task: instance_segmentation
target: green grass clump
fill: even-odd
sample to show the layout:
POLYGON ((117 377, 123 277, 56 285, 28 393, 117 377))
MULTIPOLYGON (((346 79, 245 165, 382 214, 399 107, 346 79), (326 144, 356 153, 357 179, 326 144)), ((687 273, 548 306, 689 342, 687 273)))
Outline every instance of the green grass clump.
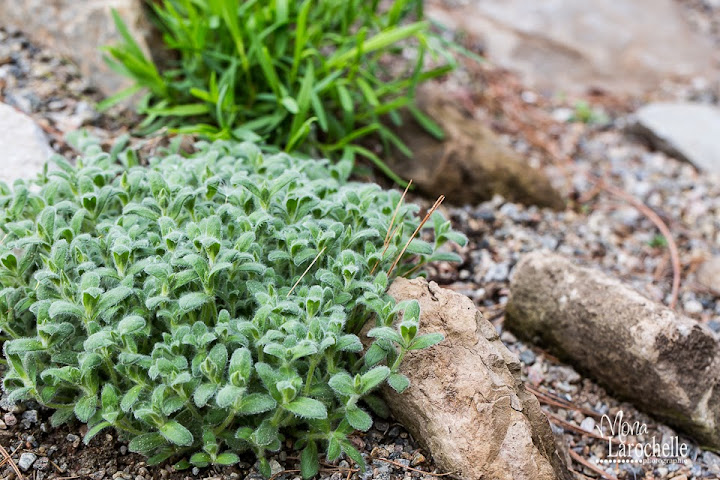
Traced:
POLYGON ((349 163, 298 159, 285 154, 267 155, 251 143, 201 142, 190 156, 169 154, 149 160, 149 168, 139 166, 135 154, 120 145, 107 154, 90 142, 74 167, 61 158, 35 182, 16 182, 12 191, 0 182, 0 322, 8 368, 2 383, 11 400, 32 399, 54 410, 53 425, 76 418, 90 426, 85 442, 106 428, 113 428, 129 441, 130 450, 149 456, 149 464, 184 458, 180 466, 231 465, 239 460, 238 454, 249 449, 259 458, 262 472, 269 476, 268 451, 277 451, 287 438, 302 452, 302 474, 307 478, 317 473, 319 450, 331 461, 344 453, 363 466, 363 459, 346 438, 353 430, 368 430, 372 423, 367 407, 383 416, 387 409, 373 391, 385 382, 399 392, 406 388, 409 380, 397 371, 406 352, 439 343, 439 334, 418 334, 419 307, 416 301, 397 304, 385 293, 390 280, 432 260, 456 260, 456 255, 437 251, 447 241, 465 242, 438 213, 431 220, 434 244, 415 239, 402 251, 419 223, 417 206, 401 204, 399 192, 382 190, 376 185, 347 182, 349 163), (373 322, 372 345, 365 349, 357 335, 367 321, 373 322), (397 255, 402 258, 394 270, 390 269, 397 255))
POLYGON ((397 0, 390 2, 375 0, 307 0, 298 2, 285 0, 160 0, 151 4, 170 56, 169 67, 158 66, 145 55, 116 14, 116 20, 125 43, 108 48, 111 66, 134 80, 135 86, 110 101, 141 90, 150 92, 139 105, 139 112, 147 116, 140 129, 147 133, 166 127, 175 132, 201 134, 212 139, 261 140, 286 152, 298 151, 334 159, 364 157, 372 161, 396 181, 401 182, 372 151, 358 144, 358 139, 376 133, 386 146, 394 145, 407 153, 407 148, 379 119, 386 114, 399 123, 398 109, 406 107, 431 131, 441 136, 440 128, 413 106, 414 90, 420 82, 444 74, 452 68, 449 64, 430 70, 425 69, 429 30, 428 23, 423 20, 422 0, 397 0), (414 58, 410 61, 403 56, 404 51, 414 58))

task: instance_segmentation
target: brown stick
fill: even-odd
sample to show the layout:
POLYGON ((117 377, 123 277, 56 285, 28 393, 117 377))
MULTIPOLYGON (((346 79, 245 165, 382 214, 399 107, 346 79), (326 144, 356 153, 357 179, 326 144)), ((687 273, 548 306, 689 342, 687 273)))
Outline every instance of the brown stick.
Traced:
POLYGON ((411 242, 427 221, 430 217, 441 204, 444 201, 445 197, 444 195, 440 195, 432 207, 427 213, 420 224, 415 230, 411 236, 406 243, 402 250, 393 263, 391 267, 388 272, 388 278, 402 257, 411 242))
POLYGON ((601 185, 604 190, 626 201, 635 207, 649 219, 658 229, 665 238, 668 244, 673 270, 673 279, 671 295, 671 299, 668 306, 672 309, 675 309, 677 303, 681 278, 681 268, 679 258, 678 247, 667 225, 654 211, 630 194, 618 188, 608 184, 602 179, 589 175, 597 184, 601 185))
POLYGON ((318 251, 318 253, 311 263, 306 269, 301 276, 295 283, 291 289, 286 296, 286 298, 290 296, 291 294, 300 282, 309 271, 316 262, 321 255, 325 251, 326 247, 323 247, 319 253, 318 251))
POLYGON ((2 445, 0 445, 0 451, 7 460, 8 458, 9 464, 10 462, 11 467, 17 476, 19 480, 24 480, 24 478, 18 467, 10 455, 2 445))
POLYGON ((385 254, 389 246, 390 241, 397 231, 400 225, 393 227, 397 214, 412 183, 412 179, 411 179, 397 204, 393 214, 384 239, 383 247, 383 251, 380 259, 376 262, 371 271, 369 275, 372 275, 378 266, 385 254))
POLYGON ((549 392, 542 391, 529 384, 525 386, 527 390, 534 394, 540 401, 541 397, 548 405, 556 406, 562 408, 569 409, 581 412, 587 416, 591 416, 595 418, 602 418, 601 414, 592 410, 578 406, 549 392))
MULTIPOLYGON (((388 248, 389 248, 390 242, 388 241, 388 242, 384 244, 384 246, 380 259, 378 259, 370 273, 370 275, 372 275, 376 269, 383 258, 388 248)), ((390 239, 395 236, 395 234, 399 228, 398 224, 393 230, 388 240, 390 239)))
POLYGON ((576 432, 583 435, 602 440, 606 440, 613 443, 617 445, 633 445, 610 437, 605 437, 601 435, 597 434, 593 432, 589 432, 565 420, 553 413, 545 411, 546 416, 548 416, 550 421, 562 427, 576 432))

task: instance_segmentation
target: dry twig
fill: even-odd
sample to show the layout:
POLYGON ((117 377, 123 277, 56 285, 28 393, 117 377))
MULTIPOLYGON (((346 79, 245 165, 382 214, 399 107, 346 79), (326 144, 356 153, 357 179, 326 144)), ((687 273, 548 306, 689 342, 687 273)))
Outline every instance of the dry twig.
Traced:
MULTIPOLYGON (((393 230, 393 226, 397 215, 406 195, 409 189, 412 184, 412 179, 411 179, 397 204, 393 214, 384 239, 383 247, 383 251, 381 255, 381 259, 383 258, 390 244, 390 241, 394 236, 398 229, 400 225, 397 225, 393 230)), ((381 260, 379 259, 375 264, 372 269, 369 275, 372 275, 378 266, 381 260)))
POLYGON ((544 412, 551 422, 564 428, 575 431, 577 433, 601 440, 605 440, 610 442, 616 445, 633 445, 626 442, 621 441, 612 437, 606 437, 602 435, 592 432, 587 431, 565 420, 553 413, 545 411, 544 412))
POLYGON ((678 247, 667 224, 651 209, 639 200, 630 194, 618 188, 608 184, 601 179, 589 175, 591 179, 601 186, 606 191, 628 202, 648 218, 658 229, 665 238, 668 244, 673 270, 673 278, 671 296, 669 307, 674 310, 677 304, 681 277, 681 267, 679 258, 678 247))
POLYGON ((19 480, 24 480, 24 478, 17 465, 14 461, 11 456, 1 444, 0 447, 0 453, 7 459, 10 464, 11 467, 17 476, 19 480))
POLYGON ((415 230, 408 240, 398 256, 396 258, 388 272, 388 278, 404 254, 409 245, 414 238, 422 228, 429 218, 442 203, 446 197, 444 195, 440 195, 434 204, 431 208, 427 213, 420 224, 415 230))
POLYGON ((410 179, 395 209, 393 214, 384 240, 384 244, 387 244, 392 236, 390 232, 393 226, 397 215, 407 193, 409 189, 412 184, 412 179, 410 179))
POLYGON ((526 389, 532 393, 543 403, 562 408, 581 412, 587 416, 591 416, 595 418, 602 418, 599 413, 589 409, 578 406, 550 392, 544 392, 531 385, 527 384, 526 389))
POLYGON ((309 271, 316 262, 321 255, 325 251, 326 247, 323 247, 318 253, 311 263, 306 269, 301 276, 295 283, 285 298, 289 297, 294 290, 300 282, 309 271))

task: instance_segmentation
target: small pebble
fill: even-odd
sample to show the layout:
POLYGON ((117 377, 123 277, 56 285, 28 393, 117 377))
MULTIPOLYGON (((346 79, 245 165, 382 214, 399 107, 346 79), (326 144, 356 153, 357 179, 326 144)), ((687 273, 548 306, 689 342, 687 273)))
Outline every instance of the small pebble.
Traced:
POLYGON ((90 476, 92 479, 93 480, 101 480, 105 477, 106 471, 105 469, 101 469, 96 472, 91 474, 90 476))
POLYGON ((17 420, 16 416, 12 413, 6 413, 3 418, 5 424, 9 427, 15 426, 17 424, 17 420))
POLYGON ((513 344, 517 342, 517 339, 514 334, 507 330, 504 330, 501 335, 500 337, 504 344, 513 344))
POLYGON ((21 454, 20 458, 18 462, 18 466, 21 470, 26 471, 30 469, 37 458, 36 454, 29 452, 21 454))
POLYGON ((534 364, 536 360, 536 356, 533 351, 527 349, 520 353, 519 358, 525 365, 530 365, 534 364))
POLYGON ((34 462, 33 467, 34 469, 40 471, 46 471, 49 465, 49 459, 46 457, 41 457, 34 462))
POLYGON ((593 432, 595 429, 595 420, 591 417, 587 417, 580 423, 580 428, 588 432, 593 432))
POLYGON ((683 303, 683 307, 686 313, 691 314, 697 314, 702 312, 703 308, 702 304, 698 301, 693 299, 683 303))
POLYGON ((271 475, 276 475, 283 471, 284 469, 277 460, 273 459, 270 460, 271 475))
POLYGON ((38 414, 37 410, 28 410, 23 412, 21 416, 21 423, 29 428, 30 425, 38 422, 38 414))

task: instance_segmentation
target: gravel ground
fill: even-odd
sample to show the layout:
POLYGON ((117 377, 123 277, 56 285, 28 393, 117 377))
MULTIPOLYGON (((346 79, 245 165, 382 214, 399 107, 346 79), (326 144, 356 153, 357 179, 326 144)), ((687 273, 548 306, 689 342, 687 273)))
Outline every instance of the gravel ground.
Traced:
POLYGON ((119 107, 111 109, 108 113, 102 115, 93 107, 104 98, 81 77, 76 66, 34 45, 20 32, 15 29, 0 27, 0 101, 9 105, 31 116, 48 135, 52 147, 58 152, 69 156, 73 153, 63 139, 65 134, 79 128, 84 128, 101 140, 108 140, 127 131, 127 125, 132 125, 134 118, 132 113, 119 107))
MULTIPOLYGON (((626 192, 652 208, 669 226, 678 245, 682 270, 679 310, 720 332, 720 299, 695 285, 692 274, 705 257, 720 253, 720 177, 697 172, 692 166, 648 149, 643 143, 622 133, 628 113, 643 101, 651 99, 689 99, 717 104, 720 93, 717 83, 699 80, 685 84, 667 83, 649 99, 619 99, 598 92, 583 98, 546 99, 527 89, 509 73, 484 66, 467 68, 452 79, 477 110, 477 118, 490 122, 534 166, 542 167, 569 200, 566 211, 554 212, 505 202, 501 197, 474 207, 443 207, 445 212, 470 239, 469 246, 459 251, 465 260, 460 266, 443 265, 431 271, 431 278, 470 297, 502 333, 501 339, 520 357, 529 386, 545 394, 544 405, 565 445, 589 461, 606 457, 608 442, 577 432, 591 430, 596 414, 613 415, 621 409, 627 419, 647 424, 648 432, 635 441, 673 437, 677 433, 609 395, 600 387, 537 347, 519 341, 502 327, 510 274, 522 253, 546 248, 618 277, 656 301, 668 303, 672 274, 668 248, 652 222, 622 199, 594 186, 593 175, 626 192), (578 101, 587 101, 594 111, 589 124, 573 121, 578 112, 578 101)), ((251 460, 229 469, 176 472, 171 467, 149 468, 110 433, 86 446, 79 441, 84 432, 77 424, 55 429, 49 428, 48 412, 31 405, 9 406, 0 402, 0 443, 24 471, 23 476, 39 479, 109 479, 260 478, 251 460)), ((78 127, 87 128, 107 141, 133 123, 133 115, 119 108, 101 115, 92 107, 100 97, 78 76, 76 68, 32 46, 21 33, 0 29, 0 99, 31 115, 47 131, 57 152, 72 155, 61 135, 78 127)), ((352 471, 346 462, 327 466, 321 478, 434 478, 406 468, 437 472, 431 460, 400 425, 379 421, 371 431, 354 439, 373 467, 365 474, 352 471)), ((619 479, 684 478, 720 478, 720 457, 679 436, 690 447, 689 462, 683 465, 608 465, 605 470, 619 479)), ((718 38, 718 2, 685 0, 689 18, 718 38)), ((276 478, 296 478, 297 465, 291 447, 275 457, 276 478)), ((578 478, 597 478, 597 474, 573 462, 578 478)), ((0 463, 1 477, 11 479, 15 474, 7 462, 0 463)))
MULTIPOLYGON (((577 432, 592 431, 600 415, 614 416, 622 409, 625 419, 647 425, 647 434, 628 438, 630 443, 667 440, 678 433, 608 394, 601 387, 537 347, 518 341, 511 332, 503 330, 504 307, 509 295, 509 280, 516 262, 524 253, 545 248, 621 279, 651 299, 667 304, 671 301, 672 268, 667 244, 651 220, 622 198, 597 187, 596 178, 636 198, 657 213, 669 227, 678 246, 682 277, 677 310, 720 332, 720 298, 694 282, 695 270, 705 259, 720 253, 720 176, 699 172, 688 164, 649 149, 641 140, 623 133, 631 112, 640 102, 603 95, 582 99, 542 99, 524 88, 510 73, 483 68, 469 74, 478 92, 469 91, 469 99, 475 103, 478 117, 489 119, 515 149, 524 153, 531 163, 543 168, 568 200, 568 208, 560 213, 506 202, 500 197, 476 206, 455 207, 443 206, 444 213, 471 239, 467 247, 457 250, 465 260, 460 266, 444 265, 431 271, 431 276, 447 287, 469 296, 500 332, 502 340, 520 358, 528 385, 551 398, 549 403, 571 402, 571 409, 549 404, 541 399, 553 425, 568 447, 593 464, 608 455, 608 442, 577 432), (579 100, 593 104, 595 123, 573 121, 579 100), (545 134, 537 136, 539 127, 545 134)), ((604 466, 607 473, 619 479, 691 478, 720 478, 720 457, 679 434, 680 440, 690 446, 686 464, 614 464, 604 466)), ((718 86, 699 79, 687 85, 669 83, 647 100, 688 100, 718 104, 718 86)), ((573 462, 577 478, 598 477, 593 472, 573 462)))

